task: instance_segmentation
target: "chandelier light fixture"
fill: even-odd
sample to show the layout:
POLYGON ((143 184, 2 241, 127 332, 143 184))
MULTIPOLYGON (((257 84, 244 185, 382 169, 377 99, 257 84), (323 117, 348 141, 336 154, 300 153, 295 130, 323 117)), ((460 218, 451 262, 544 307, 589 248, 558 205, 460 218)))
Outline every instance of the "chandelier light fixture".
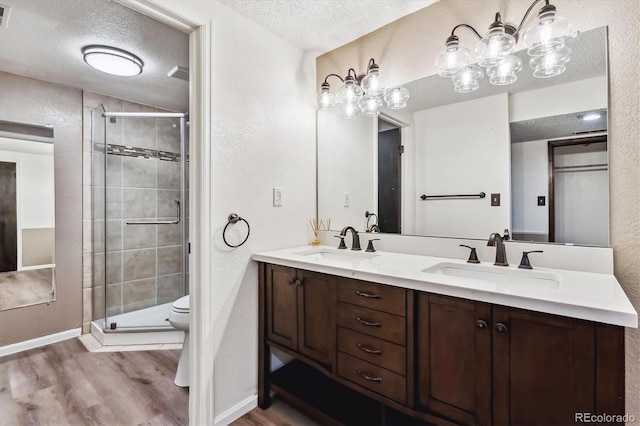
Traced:
POLYGON ((315 98, 315 104, 318 110, 338 108, 341 117, 347 119, 357 118, 361 114, 367 116, 377 116, 384 105, 391 109, 401 109, 405 107, 410 96, 409 91, 403 87, 388 88, 388 78, 380 72, 378 65, 372 57, 368 64, 366 74, 360 75, 351 67, 348 71, 347 76, 343 78, 337 74, 331 73, 326 76, 315 98), (328 81, 329 77, 336 77, 343 83, 336 93, 332 93, 328 81))
POLYGON ((124 50, 112 47, 99 45, 90 45, 82 48, 83 57, 85 62, 92 67, 100 71, 110 74, 120 76, 134 76, 138 75, 142 72, 144 64, 140 58, 133 54, 124 50))
MULTIPOLYGON (((542 0, 535 0, 529 7, 517 28, 502 22, 500 13, 496 13, 494 21, 483 38, 475 28, 467 24, 457 24, 445 42, 445 48, 436 58, 435 64, 440 76, 452 79, 455 92, 468 93, 478 89, 480 81, 486 73, 490 83, 496 85, 506 85, 515 82, 518 74, 522 69, 522 60, 513 54, 518 39, 523 26, 534 6, 542 0), (455 33, 457 28, 468 28, 479 40, 475 47, 474 52, 478 64, 472 64, 473 58, 470 50, 460 44, 459 38, 455 33)), ((570 37, 575 37, 576 33, 568 20, 558 15, 556 7, 550 4, 548 0, 544 0, 545 4, 538 12, 536 21, 523 32, 522 41, 528 49, 529 65, 535 78, 546 78, 555 76, 564 72, 571 57, 571 51, 565 44, 565 40, 570 37)))

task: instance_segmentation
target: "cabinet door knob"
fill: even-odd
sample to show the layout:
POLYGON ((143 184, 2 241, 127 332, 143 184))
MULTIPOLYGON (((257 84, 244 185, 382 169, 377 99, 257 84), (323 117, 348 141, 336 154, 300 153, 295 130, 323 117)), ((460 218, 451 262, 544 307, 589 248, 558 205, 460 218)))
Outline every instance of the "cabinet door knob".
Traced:
POLYGON ((487 323, 483 320, 477 320, 475 323, 477 328, 480 329, 487 329, 488 327, 487 323))
POLYGON ((292 285, 295 283, 295 280, 293 279, 289 279, 288 282, 291 286, 292 285))
POLYGON ((356 319, 358 322, 366 326, 375 327, 380 327, 382 323, 378 322, 370 322, 362 319, 358 316, 357 315, 356 319))
POLYGON ((366 374, 361 370, 359 369, 358 368, 357 373, 358 375, 363 378, 367 380, 376 382, 380 383, 382 382, 382 378, 380 377, 373 377, 366 374))
POLYGON ((380 299, 381 297, 381 295, 377 294, 373 294, 356 290, 356 294, 359 296, 367 298, 380 299))
POLYGON ((356 345, 358 349, 362 350, 364 352, 371 354, 381 355, 382 353, 382 351, 377 349, 371 349, 359 343, 356 344, 356 345))
POLYGON ((499 333, 503 334, 507 332, 508 330, 507 326, 505 324, 501 323, 497 323, 495 326, 495 330, 499 333))
POLYGON ((287 282, 291 285, 294 285, 299 286, 303 284, 303 281, 302 281, 298 279, 291 279, 287 282))

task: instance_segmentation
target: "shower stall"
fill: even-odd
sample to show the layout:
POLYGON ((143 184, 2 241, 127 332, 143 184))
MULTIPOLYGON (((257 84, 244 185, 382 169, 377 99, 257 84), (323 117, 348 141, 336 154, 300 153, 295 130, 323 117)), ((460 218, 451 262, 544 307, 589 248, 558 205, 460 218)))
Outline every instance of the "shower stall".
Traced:
POLYGON ((172 330, 168 318, 172 303, 188 293, 187 206, 188 202, 187 181, 187 116, 180 113, 143 113, 107 112, 102 105, 92 111, 92 221, 93 326, 106 333, 172 330))

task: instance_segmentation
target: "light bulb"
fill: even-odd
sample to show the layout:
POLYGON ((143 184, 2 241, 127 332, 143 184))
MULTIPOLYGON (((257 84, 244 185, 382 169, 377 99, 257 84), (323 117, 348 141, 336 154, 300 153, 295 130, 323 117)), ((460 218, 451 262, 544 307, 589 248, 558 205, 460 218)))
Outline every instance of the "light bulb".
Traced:
POLYGON ((363 115, 367 116, 371 116, 378 115, 380 108, 384 105, 382 100, 379 96, 374 96, 364 95, 360 100, 358 104, 361 111, 363 115))
POLYGON ((333 108, 335 104, 335 95, 330 92, 330 88, 329 84, 325 82, 326 83, 322 83, 320 90, 317 93, 314 100, 315 105, 318 110, 324 110, 333 108))
POLYGON ((539 78, 547 78, 556 76, 562 73, 566 70, 566 63, 570 62, 571 51, 568 47, 564 47, 557 51, 552 50, 547 52, 543 55, 531 57, 529 62, 530 66, 533 70, 534 77, 539 78))
POLYGON ((369 70, 366 76, 362 79, 361 84, 362 89, 367 95, 372 96, 382 96, 387 87, 388 83, 388 78, 383 74, 379 73, 379 67, 374 63, 369 70))
POLYGON ((513 36, 505 32, 505 29, 503 25, 497 25, 497 26, 490 28, 486 36, 476 44, 475 53, 479 60, 478 66, 487 67, 492 67, 497 65, 512 53, 517 42, 513 36))
POLYGON ((460 46, 458 36, 452 35, 447 40, 445 49, 437 56, 435 64, 440 76, 445 77, 451 77, 467 65, 471 63, 471 53, 466 47, 460 46))
POLYGON ((483 78, 484 74, 481 68, 475 65, 471 65, 464 68, 455 75, 452 79, 454 86, 454 90, 459 93, 467 93, 475 91, 479 88, 479 81, 483 78))
POLYGON ((511 55, 502 62, 494 67, 488 68, 486 72, 491 84, 496 85, 507 85, 517 81, 517 73, 522 70, 522 61, 518 56, 511 55))
POLYGON ((558 15, 555 6, 551 5, 546 5, 540 9, 535 23, 525 30, 523 37, 523 42, 528 48, 527 53, 531 56, 541 56, 551 51, 558 51, 564 48, 566 37, 575 37, 576 33, 573 29, 569 20, 558 15))
POLYGON ((360 113, 360 109, 358 105, 358 101, 353 101, 345 100, 339 103, 339 109, 341 118, 348 119, 354 119, 358 117, 360 113))
POLYGON ((355 79, 351 76, 347 76, 343 85, 336 94, 336 100, 339 104, 345 101, 357 103, 359 99, 363 94, 363 90, 360 86, 356 84, 355 79))
POLYGON ((406 88, 402 87, 396 87, 388 90, 387 91, 384 96, 384 100, 388 108, 394 110, 405 108, 410 97, 410 93, 406 88))

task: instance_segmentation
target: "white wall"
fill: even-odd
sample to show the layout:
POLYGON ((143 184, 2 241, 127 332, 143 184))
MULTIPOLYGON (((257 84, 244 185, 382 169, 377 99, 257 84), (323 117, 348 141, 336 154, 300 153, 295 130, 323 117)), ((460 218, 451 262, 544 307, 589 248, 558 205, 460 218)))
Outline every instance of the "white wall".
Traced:
POLYGON ((555 86, 542 89, 514 94, 509 96, 509 121, 513 122, 542 117, 547 117, 575 112, 606 108, 608 104, 608 85, 606 76, 603 76, 555 86), (549 102, 549 99, 554 99, 554 102, 549 102))
MULTIPOLYGON (((264 250, 310 243, 312 235, 308 221, 316 213, 315 172, 315 111, 311 100, 315 89, 315 54, 303 51, 216 1, 180 0, 154 0, 175 13, 200 23, 207 23, 211 31, 211 156, 211 235, 204 235, 203 239, 211 241, 211 259, 212 279, 210 283, 195 283, 201 286, 211 286, 211 299, 202 300, 201 305, 213 319, 212 324, 198 324, 198 330, 204 340, 202 370, 195 372, 205 384, 213 382, 214 395, 200 394, 201 398, 192 412, 204 413, 213 404, 213 417, 220 419, 240 404, 254 397, 257 392, 258 334, 258 267, 250 258, 253 253, 264 250), (227 222, 227 216, 234 211, 251 224, 251 235, 246 244, 236 249, 230 249, 222 242, 222 231, 227 222), (272 207, 272 187, 282 187, 283 207, 272 207)), ((235 242, 243 228, 232 226, 228 239, 235 242)), ((192 418, 190 422, 212 424, 214 419, 192 418)))
POLYGON ((422 194, 431 195, 487 193, 485 199, 463 199, 416 201, 416 232, 421 235, 479 238, 487 238, 492 232, 501 232, 510 227, 510 135, 509 131, 507 93, 479 99, 421 111, 414 113, 414 129, 416 184, 414 197, 418 197, 422 194), (497 207, 491 207, 490 193, 501 193, 501 204, 497 207))
POLYGON ((513 233, 523 233, 548 235, 548 153, 547 140, 531 141, 511 144, 511 163, 512 207, 512 227, 513 233), (545 196, 545 206, 537 206, 537 196, 545 196))
POLYGON ((337 110, 323 110, 318 112, 318 214, 320 219, 331 218, 331 229, 340 230, 345 226, 353 226, 359 231, 363 231, 366 223, 365 211, 377 212, 377 174, 376 159, 377 123, 373 117, 360 117, 349 120, 340 118, 337 110), (345 193, 349 193, 349 206, 345 207, 345 193))

